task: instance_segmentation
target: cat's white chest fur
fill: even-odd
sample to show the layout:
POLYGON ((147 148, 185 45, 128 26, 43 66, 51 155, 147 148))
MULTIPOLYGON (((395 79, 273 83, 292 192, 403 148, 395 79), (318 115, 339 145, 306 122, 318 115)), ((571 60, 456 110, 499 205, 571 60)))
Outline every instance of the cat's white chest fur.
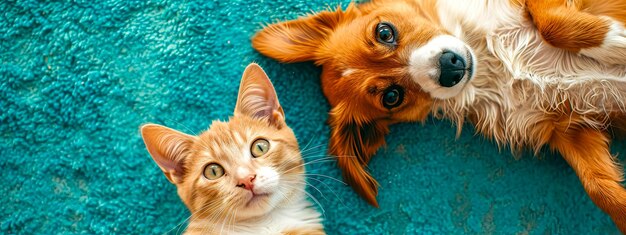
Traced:
POLYGON ((256 221, 250 221, 249 227, 242 223, 241 226, 241 232, 236 231, 232 234, 279 234, 287 230, 298 228, 298 229, 305 228, 315 228, 320 226, 321 222, 320 214, 315 209, 311 208, 311 204, 303 198, 298 202, 286 207, 281 208, 277 208, 274 210, 266 217, 256 221))
POLYGON ((205 229, 188 229, 185 234, 225 234, 234 235, 283 234, 284 232, 299 229, 318 229, 322 227, 322 220, 319 213, 314 209, 309 201, 303 197, 286 205, 277 207, 269 213, 259 218, 250 219, 233 223, 216 224, 207 227, 204 221, 198 221, 190 224, 189 228, 196 228, 205 227, 205 229))

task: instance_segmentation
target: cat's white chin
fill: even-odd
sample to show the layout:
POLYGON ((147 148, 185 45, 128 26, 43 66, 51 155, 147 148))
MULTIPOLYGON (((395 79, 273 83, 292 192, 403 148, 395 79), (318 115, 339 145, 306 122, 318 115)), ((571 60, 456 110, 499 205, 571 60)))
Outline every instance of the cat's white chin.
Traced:
POLYGON ((252 193, 252 195, 248 201, 245 205, 245 207, 250 208, 256 207, 264 205, 267 205, 270 198, 270 194, 268 193, 262 193, 256 194, 252 193))
POLYGON ((298 187, 305 184, 305 178, 300 174, 279 174, 278 171, 270 167, 261 167, 256 170, 257 176, 253 191, 247 191, 245 195, 242 195, 243 199, 240 209, 241 216, 248 218, 262 216, 270 212, 278 207, 284 206, 302 198, 304 190, 298 190, 298 187))
POLYGON ((239 210, 238 211, 240 218, 249 218, 262 216, 268 213, 273 210, 275 206, 273 202, 273 198, 275 193, 266 193, 256 192, 254 193, 250 192, 243 201, 239 210))
POLYGON ((282 188, 274 188, 270 190, 259 190, 259 192, 251 193, 247 197, 244 203, 239 211, 241 218, 252 218, 266 215, 281 205, 285 205, 286 202, 290 202, 302 198, 302 196, 299 190, 290 189, 282 188))

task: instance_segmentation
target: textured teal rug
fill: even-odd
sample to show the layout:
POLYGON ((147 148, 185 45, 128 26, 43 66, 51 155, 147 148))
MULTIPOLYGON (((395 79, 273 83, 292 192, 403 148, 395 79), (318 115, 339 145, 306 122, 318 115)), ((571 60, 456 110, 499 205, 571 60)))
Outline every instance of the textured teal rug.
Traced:
MULTIPOLYGON (((302 147, 308 144, 318 159, 326 150, 329 128, 325 123, 329 107, 321 92, 318 77, 321 70, 310 63, 282 65, 253 51, 249 39, 264 23, 294 18, 301 14, 340 4, 336 1, 281 1, 275 0, 187 1, 27 1, 2 0, 0 4, 0 166, 3 180, 0 186, 0 233, 44 234, 71 233, 102 234, 150 234, 175 233, 183 230, 188 213, 171 186, 150 158, 139 136, 138 128, 142 123, 155 122, 192 133, 204 130, 213 119, 227 119, 234 107, 240 77, 247 63, 255 61, 264 67, 275 84, 289 124, 294 129, 302 147)), ((405 124, 394 126, 386 148, 379 151, 370 164, 371 173, 382 183, 379 198, 381 209, 372 208, 356 196, 350 188, 325 177, 312 177, 308 190, 319 202, 320 210, 324 209, 325 225, 329 234, 616 234, 617 230, 608 217, 593 205, 584 192, 573 172, 559 156, 545 152, 538 158, 526 155, 517 160, 506 149, 500 150, 467 127, 457 141, 454 128, 446 121, 429 120, 426 124, 405 124)), ((308 164, 308 172, 341 178, 334 161, 308 164)), ((623 139, 613 145, 613 153, 626 153, 626 145, 623 139)))

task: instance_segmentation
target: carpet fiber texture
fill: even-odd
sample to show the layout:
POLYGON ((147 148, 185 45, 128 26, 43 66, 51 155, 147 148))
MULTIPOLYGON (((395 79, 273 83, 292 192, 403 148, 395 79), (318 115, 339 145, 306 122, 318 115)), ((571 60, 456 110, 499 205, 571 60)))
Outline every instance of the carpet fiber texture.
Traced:
MULTIPOLYGON (((189 214, 171 185, 150 158, 137 130, 142 123, 156 122, 193 134, 205 130, 213 119, 226 120, 234 108, 240 76, 248 62, 257 62, 265 69, 274 83, 285 110, 288 124, 294 129, 302 147, 308 144, 310 160, 322 158, 327 148, 329 128, 325 123, 329 106, 321 92, 319 81, 320 70, 311 63, 281 64, 260 55, 250 47, 250 37, 266 23, 295 18, 300 15, 340 4, 345 7, 349 1, 252 0, 210 1, 203 0, 167 1, 138 0, 62 1, 2 0, 0 4, 0 166, 3 180, 0 184, 0 233, 42 234, 73 233, 100 234, 144 234, 181 233, 189 214)), ((371 172, 381 184, 379 198, 380 210, 369 206, 348 187, 322 175, 311 177, 308 192, 317 199, 319 210, 324 212, 325 226, 329 234, 573 234, 618 234, 611 220, 588 199, 575 174, 558 155, 544 151, 537 157, 527 154, 515 157, 506 149, 499 150, 493 143, 479 136, 467 125, 459 139, 455 139, 455 129, 449 122, 430 119, 424 124, 402 124, 393 126, 386 148, 380 150, 370 164, 371 172)), ((336 178, 342 177, 333 160, 306 165, 309 172, 336 178)), ((613 154, 626 152, 623 138, 613 143, 613 154)))

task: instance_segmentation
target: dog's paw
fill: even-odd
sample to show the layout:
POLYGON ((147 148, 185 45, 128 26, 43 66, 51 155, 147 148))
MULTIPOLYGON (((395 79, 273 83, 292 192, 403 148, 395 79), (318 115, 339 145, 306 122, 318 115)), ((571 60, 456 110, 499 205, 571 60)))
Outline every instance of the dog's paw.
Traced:
POLYGON ((603 42, 600 46, 582 49, 580 50, 580 54, 593 58, 601 62, 611 64, 626 64, 626 29, 621 23, 610 18, 606 17, 607 20, 610 24, 609 31, 605 37, 603 42))

